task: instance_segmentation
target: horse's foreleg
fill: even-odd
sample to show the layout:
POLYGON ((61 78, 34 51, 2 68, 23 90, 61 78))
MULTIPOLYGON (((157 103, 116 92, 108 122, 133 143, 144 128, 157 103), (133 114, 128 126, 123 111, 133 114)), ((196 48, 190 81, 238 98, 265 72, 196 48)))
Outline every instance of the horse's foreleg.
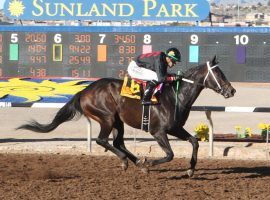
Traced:
POLYGON ((166 133, 162 132, 163 133, 157 133, 153 135, 156 140, 161 148, 162 148, 165 153, 166 153, 166 157, 160 159, 154 160, 146 160, 145 163, 146 166, 152 166, 160 164, 171 161, 173 159, 174 155, 173 150, 172 152, 171 146, 170 144, 166 133))
POLYGON ((188 139, 188 141, 192 144, 193 148, 192 157, 190 162, 191 166, 191 169, 194 170, 197 163, 197 156, 198 152, 199 144, 196 138, 191 135, 190 136, 188 139))
POLYGON ((172 135, 180 139, 188 141, 191 143, 193 148, 191 160, 190 162, 191 166, 189 170, 187 172, 190 178, 191 177, 192 177, 194 173, 195 167, 197 163, 197 156, 198 152, 199 144, 196 138, 190 134, 183 128, 182 128, 172 133, 169 134, 172 135))

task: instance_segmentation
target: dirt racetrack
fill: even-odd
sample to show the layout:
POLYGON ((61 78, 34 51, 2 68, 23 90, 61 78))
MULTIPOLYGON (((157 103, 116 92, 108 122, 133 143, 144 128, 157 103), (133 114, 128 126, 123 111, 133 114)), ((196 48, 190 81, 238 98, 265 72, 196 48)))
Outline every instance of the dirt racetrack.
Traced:
POLYGON ((175 158, 172 162, 151 168, 149 174, 142 173, 140 169, 131 164, 126 172, 121 169, 119 160, 115 157, 90 157, 86 155, 77 156, 45 154, 0 154, 0 199, 93 199, 170 199, 168 200, 177 199, 249 199, 270 200, 270 165, 269 161, 247 161, 225 160, 199 160, 196 173, 192 179, 187 178, 185 172, 189 165, 189 160, 175 158))

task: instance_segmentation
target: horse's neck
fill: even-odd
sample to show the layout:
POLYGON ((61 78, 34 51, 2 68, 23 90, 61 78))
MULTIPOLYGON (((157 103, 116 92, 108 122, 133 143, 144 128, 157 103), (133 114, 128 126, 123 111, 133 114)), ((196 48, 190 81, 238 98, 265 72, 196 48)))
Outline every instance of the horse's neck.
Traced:
MULTIPOLYGON (((203 88, 201 85, 197 84, 193 84, 188 82, 182 81, 180 86, 180 90, 178 95, 179 101, 179 106, 182 107, 190 108, 194 103, 200 94, 203 89, 203 88)), ((194 75, 193 77, 187 77, 187 79, 194 80, 192 81, 202 82, 203 77, 201 76, 197 76, 195 81, 194 75)))
POLYGON ((200 85, 195 85, 191 83, 183 83, 179 93, 178 96, 180 104, 180 106, 181 106, 189 108, 192 106, 200 94, 203 88, 204 87, 198 86, 200 85))
POLYGON ((175 82, 169 85, 170 86, 165 86, 166 88, 164 91, 164 95, 161 96, 163 102, 170 104, 175 105, 176 101, 178 102, 179 109, 182 108, 191 108, 191 107, 198 97, 203 89, 202 85, 205 75, 204 68, 203 68, 199 66, 190 70, 185 78, 190 80, 195 81, 195 84, 190 83, 189 82, 181 81, 179 86, 179 90, 177 93, 177 83, 175 82), (176 93, 178 94, 177 99, 176 98, 176 93), (196 84, 197 83, 202 83, 200 84, 196 84))

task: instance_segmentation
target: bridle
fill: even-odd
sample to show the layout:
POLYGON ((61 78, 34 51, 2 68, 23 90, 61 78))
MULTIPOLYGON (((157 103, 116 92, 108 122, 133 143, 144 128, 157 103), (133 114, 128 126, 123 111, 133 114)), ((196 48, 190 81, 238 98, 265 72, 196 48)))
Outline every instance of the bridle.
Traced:
POLYGON ((207 63, 207 65, 208 71, 204 79, 203 84, 205 87, 205 83, 209 75, 211 74, 213 78, 218 86, 219 90, 222 90, 222 88, 217 80, 215 74, 214 76, 213 69, 216 67, 218 67, 218 65, 215 65, 211 67, 210 64, 209 60, 207 63))
POLYGON ((213 71, 214 67, 215 68, 219 66, 217 64, 213 66, 210 66, 210 62, 208 60, 207 63, 207 67, 208 71, 204 79, 203 83, 195 82, 195 81, 184 78, 182 78, 183 81, 194 84, 202 86, 206 88, 209 88, 206 85, 206 81, 210 74, 212 76, 216 83, 218 87, 218 91, 217 89, 216 92, 221 93, 222 93, 227 90, 230 84, 225 84, 221 86, 216 77, 213 71), (224 87, 227 86, 226 88, 224 87))

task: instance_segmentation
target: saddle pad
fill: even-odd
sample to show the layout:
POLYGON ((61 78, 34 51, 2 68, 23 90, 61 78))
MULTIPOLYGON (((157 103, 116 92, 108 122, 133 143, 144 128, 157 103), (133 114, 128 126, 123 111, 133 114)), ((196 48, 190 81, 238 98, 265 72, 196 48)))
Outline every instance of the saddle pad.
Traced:
MULTIPOLYGON (((122 86, 120 95, 123 96, 128 97, 133 99, 137 99, 140 100, 141 98, 141 84, 128 76, 125 76, 124 79, 123 84, 122 86)), ((157 103, 157 98, 154 96, 153 95, 151 101, 155 103, 157 103)))
POLYGON ((127 76, 125 76, 120 95, 123 96, 135 99, 141 99, 140 86, 141 85, 134 80, 127 76))

